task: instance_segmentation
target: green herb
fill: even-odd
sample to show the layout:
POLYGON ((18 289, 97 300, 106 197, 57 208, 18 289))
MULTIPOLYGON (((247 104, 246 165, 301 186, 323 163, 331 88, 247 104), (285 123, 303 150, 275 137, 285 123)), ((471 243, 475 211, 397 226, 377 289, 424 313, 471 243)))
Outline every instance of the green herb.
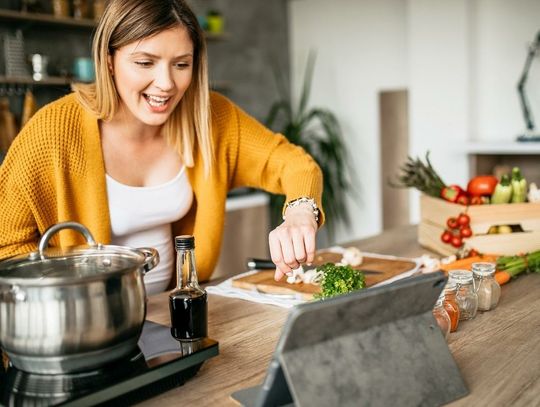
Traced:
POLYGON ((396 180, 388 182, 390 186, 400 188, 414 188, 425 193, 427 195, 439 198, 443 189, 447 186, 446 185, 433 167, 429 159, 429 151, 427 151, 425 159, 425 163, 419 158, 414 159, 409 156, 406 163, 400 167, 400 171, 396 179, 396 180))
POLYGON ((497 263, 497 269, 506 271, 514 277, 523 272, 540 272, 540 250, 523 255, 509 256, 502 256, 498 258, 497 263))
POLYGON ((363 272, 354 269, 350 266, 338 266, 332 263, 328 263, 318 268, 322 275, 321 284, 321 293, 315 295, 315 298, 320 299, 324 299, 347 293, 365 288, 365 277, 363 272))

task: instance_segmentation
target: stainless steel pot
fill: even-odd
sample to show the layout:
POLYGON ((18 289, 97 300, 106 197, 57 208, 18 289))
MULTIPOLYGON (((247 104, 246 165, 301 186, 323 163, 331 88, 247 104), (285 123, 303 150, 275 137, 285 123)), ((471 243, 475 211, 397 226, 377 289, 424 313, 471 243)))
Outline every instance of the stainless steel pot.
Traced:
POLYGON ((14 366, 21 370, 33 373, 48 373, 53 374, 89 370, 130 354, 137 345, 146 314, 146 299, 143 277, 144 273, 159 264, 158 251, 150 248, 131 248, 119 246, 96 244, 91 234, 83 225, 73 222, 64 222, 53 226, 46 231, 40 241, 38 251, 26 255, 14 257, 0 262, 0 345, 6 352, 14 366), (56 232, 67 228, 74 229, 84 235, 88 245, 64 249, 47 247, 50 239, 56 232))

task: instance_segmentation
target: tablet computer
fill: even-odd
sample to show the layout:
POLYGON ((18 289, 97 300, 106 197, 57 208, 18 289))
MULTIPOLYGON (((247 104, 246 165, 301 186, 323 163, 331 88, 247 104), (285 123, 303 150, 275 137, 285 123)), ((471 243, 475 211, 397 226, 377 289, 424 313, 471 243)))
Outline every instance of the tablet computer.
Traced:
POLYGON ((301 304, 291 309, 270 363, 263 384, 233 393, 232 398, 245 406, 359 406, 363 405, 378 406, 398 405, 402 406, 441 405, 466 395, 468 391, 444 338, 432 314, 433 307, 446 282, 446 278, 442 271, 408 278, 383 286, 370 288, 328 299, 301 304))

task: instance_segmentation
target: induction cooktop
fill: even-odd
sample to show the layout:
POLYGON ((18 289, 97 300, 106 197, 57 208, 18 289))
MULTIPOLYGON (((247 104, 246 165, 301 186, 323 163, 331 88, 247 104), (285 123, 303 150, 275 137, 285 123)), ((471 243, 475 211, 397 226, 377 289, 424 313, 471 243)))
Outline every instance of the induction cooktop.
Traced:
POLYGON ((146 320, 137 348, 129 357, 114 362, 99 369, 80 373, 56 375, 46 375, 26 373, 10 366, 4 371, 0 362, 0 404, 7 406, 64 406, 127 405, 137 403, 183 384, 197 373, 204 361, 218 354, 218 342, 208 338, 189 343, 176 341, 171 335, 169 327, 146 320))

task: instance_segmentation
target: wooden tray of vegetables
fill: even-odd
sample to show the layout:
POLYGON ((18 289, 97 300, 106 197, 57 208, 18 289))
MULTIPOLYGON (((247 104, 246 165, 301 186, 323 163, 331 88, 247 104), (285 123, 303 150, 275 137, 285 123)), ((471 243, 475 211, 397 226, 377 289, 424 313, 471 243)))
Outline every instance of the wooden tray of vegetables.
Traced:
POLYGON ((534 183, 528 183, 516 166, 510 174, 504 174, 500 179, 491 175, 479 175, 470 179, 466 189, 454 184, 446 184, 436 172, 427 155, 425 161, 410 158, 401 168, 401 172, 394 184, 399 187, 412 187, 421 191, 420 206, 421 218, 418 229, 418 241, 423 246, 445 256, 454 254, 460 250, 473 250, 477 252, 508 256, 540 250, 540 191, 534 183))

